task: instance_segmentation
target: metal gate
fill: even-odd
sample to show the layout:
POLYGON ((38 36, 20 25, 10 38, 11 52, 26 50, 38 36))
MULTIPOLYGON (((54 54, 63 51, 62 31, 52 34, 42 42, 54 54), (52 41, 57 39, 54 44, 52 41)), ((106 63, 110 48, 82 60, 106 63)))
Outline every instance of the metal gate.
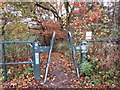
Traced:
POLYGON ((34 79, 36 80, 40 80, 40 53, 44 52, 48 52, 48 57, 46 65, 45 74, 44 78, 44 82, 46 82, 47 75, 50 62, 50 59, 53 45, 55 36, 55 32, 54 31, 52 37, 51 41, 50 46, 39 46, 38 42, 39 43, 40 42, 29 41, 15 42, 0 42, 0 43, 2 47, 2 63, 0 63, 0 66, 1 64, 4 72, 3 77, 4 75, 4 81, 8 80, 7 79, 7 70, 6 65, 10 65, 23 64, 33 64, 34 79), (24 44, 22 43, 27 43, 31 44, 32 54, 32 61, 30 62, 20 62, 6 63, 5 50, 5 44, 24 44))
POLYGON ((94 40, 84 41, 86 40, 82 41, 81 40, 81 45, 77 46, 74 45, 74 43, 71 32, 69 30, 68 33, 68 38, 70 45, 72 54, 72 58, 74 65, 74 69, 76 74, 79 79, 80 75, 80 72, 78 66, 78 64, 76 58, 76 51, 79 51, 81 55, 80 56, 80 64, 84 61, 88 59, 87 57, 88 53, 89 44, 87 43, 98 42, 120 42, 120 40, 94 40))

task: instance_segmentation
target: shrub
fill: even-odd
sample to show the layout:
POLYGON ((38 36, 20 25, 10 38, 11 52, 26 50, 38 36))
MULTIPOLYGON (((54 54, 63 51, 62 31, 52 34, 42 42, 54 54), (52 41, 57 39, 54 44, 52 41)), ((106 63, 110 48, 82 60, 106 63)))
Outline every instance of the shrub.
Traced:
POLYGON ((90 62, 86 61, 84 61, 81 65, 80 69, 82 73, 84 73, 86 75, 91 75, 91 73, 93 70, 93 66, 90 62))

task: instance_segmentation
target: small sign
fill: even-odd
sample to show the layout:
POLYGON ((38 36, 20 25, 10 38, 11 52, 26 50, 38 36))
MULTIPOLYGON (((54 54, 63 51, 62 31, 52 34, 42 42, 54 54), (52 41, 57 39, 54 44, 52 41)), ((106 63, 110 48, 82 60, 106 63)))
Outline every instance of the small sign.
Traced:
POLYGON ((79 50, 81 48, 78 46, 75 48, 79 50))
POLYGON ((75 46, 75 50, 78 51, 82 50, 81 49, 81 47, 79 46, 75 46))
POLYGON ((39 64, 39 53, 35 53, 35 64, 39 64))
POLYGON ((36 64, 39 64, 39 59, 36 59, 36 64))
POLYGON ((86 40, 92 39, 92 31, 87 31, 86 34, 86 40))

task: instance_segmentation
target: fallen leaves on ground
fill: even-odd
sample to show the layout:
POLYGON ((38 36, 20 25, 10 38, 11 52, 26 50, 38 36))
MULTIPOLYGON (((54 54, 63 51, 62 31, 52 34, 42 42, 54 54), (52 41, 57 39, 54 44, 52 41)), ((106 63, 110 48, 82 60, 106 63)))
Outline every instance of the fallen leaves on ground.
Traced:
MULTIPOLYGON (((2 88, 105 88, 110 86, 102 85, 87 84, 89 83, 84 84, 83 82, 86 81, 85 77, 81 77, 80 79, 80 81, 74 73, 74 68, 72 60, 70 60, 64 55, 60 53, 53 52, 51 58, 51 60, 48 73, 47 79, 46 83, 43 83, 44 75, 47 59, 47 53, 41 53, 41 67, 40 65, 41 70, 41 74, 40 76, 41 80, 39 81, 34 80, 34 78, 33 74, 28 73, 27 75, 21 74, 20 75, 18 78, 13 78, 12 80, 1 83, 3 82, 0 82, 0 85, 2 85, 2 88)), ((118 86, 114 86, 114 87, 119 88, 118 86)), ((20 67, 19 70, 21 69, 20 67)), ((24 68, 23 70, 25 70, 24 68)))

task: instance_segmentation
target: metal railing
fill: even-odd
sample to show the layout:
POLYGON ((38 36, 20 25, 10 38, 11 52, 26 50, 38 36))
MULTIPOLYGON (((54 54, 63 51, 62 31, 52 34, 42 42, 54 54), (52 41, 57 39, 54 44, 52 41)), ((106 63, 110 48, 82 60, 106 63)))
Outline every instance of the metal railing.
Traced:
POLYGON ((89 44, 87 43, 92 42, 90 43, 97 42, 120 42, 120 40, 93 40, 85 41, 81 41, 81 45, 77 46, 74 45, 74 43, 71 32, 68 31, 68 38, 72 52, 72 59, 75 67, 74 68, 76 74, 79 79, 80 75, 80 72, 78 66, 78 64, 76 58, 76 51, 79 51, 80 53, 80 58, 81 56, 80 61, 80 65, 83 61, 87 60, 88 50, 89 50, 88 47, 89 49, 89 44))
POLYGON ((7 79, 7 70, 6 65, 10 65, 25 64, 33 64, 34 79, 36 80, 40 80, 40 53, 44 52, 48 52, 48 57, 46 65, 45 74, 44 78, 44 82, 46 82, 47 75, 48 73, 48 69, 49 67, 51 54, 54 41, 55 36, 55 32, 53 32, 53 33, 50 46, 39 46, 38 42, 39 43, 40 42, 28 41, 14 42, 0 42, 1 45, 2 43, 2 63, 0 63, 0 66, 1 64, 3 69, 4 75, 3 73, 4 79, 5 82, 7 79), (24 44, 22 43, 27 43, 31 44, 32 54, 32 61, 30 62, 18 62, 6 63, 5 48, 5 46, 3 45, 8 44, 24 44))

